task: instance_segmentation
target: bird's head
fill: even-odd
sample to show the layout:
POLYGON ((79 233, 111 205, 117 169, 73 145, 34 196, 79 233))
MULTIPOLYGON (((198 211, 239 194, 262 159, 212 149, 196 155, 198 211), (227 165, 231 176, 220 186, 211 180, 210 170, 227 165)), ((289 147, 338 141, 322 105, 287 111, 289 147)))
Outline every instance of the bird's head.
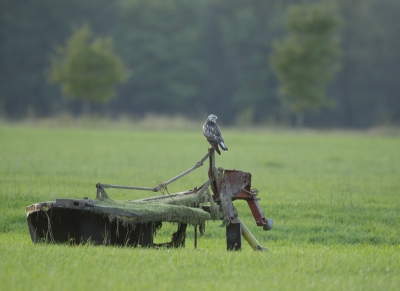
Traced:
POLYGON ((208 116, 207 120, 213 123, 216 123, 217 117, 216 115, 212 114, 208 116))

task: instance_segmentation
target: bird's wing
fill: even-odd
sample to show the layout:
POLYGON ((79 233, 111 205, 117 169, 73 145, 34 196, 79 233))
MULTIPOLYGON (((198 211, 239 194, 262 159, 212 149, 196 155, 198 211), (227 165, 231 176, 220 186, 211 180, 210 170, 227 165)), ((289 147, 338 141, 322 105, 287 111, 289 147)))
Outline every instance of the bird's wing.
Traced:
POLYGON ((203 128, 203 133, 208 140, 210 140, 214 141, 218 143, 222 140, 222 136, 219 128, 218 125, 211 125, 205 124, 203 128))

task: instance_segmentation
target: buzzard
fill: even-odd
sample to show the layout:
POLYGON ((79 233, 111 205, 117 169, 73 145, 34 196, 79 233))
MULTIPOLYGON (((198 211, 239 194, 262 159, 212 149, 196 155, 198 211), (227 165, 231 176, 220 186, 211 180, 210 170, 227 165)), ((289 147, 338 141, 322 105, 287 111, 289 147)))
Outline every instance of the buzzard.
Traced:
POLYGON ((207 119, 203 126, 203 134, 207 140, 218 154, 221 155, 221 153, 219 149, 220 146, 224 151, 228 151, 228 149, 226 146, 219 127, 216 123, 217 117, 216 115, 212 114, 211 114, 207 119))

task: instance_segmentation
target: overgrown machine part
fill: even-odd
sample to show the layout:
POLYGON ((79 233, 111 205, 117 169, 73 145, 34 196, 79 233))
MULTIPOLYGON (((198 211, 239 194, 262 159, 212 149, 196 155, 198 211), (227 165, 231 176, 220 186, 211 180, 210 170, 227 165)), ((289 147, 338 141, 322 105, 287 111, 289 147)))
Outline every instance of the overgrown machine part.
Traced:
POLYGON ((53 201, 37 203, 26 207, 27 221, 33 243, 42 242, 76 244, 90 243, 107 245, 153 247, 184 247, 185 243, 187 224, 194 226, 194 248, 198 243, 198 231, 203 235, 205 227, 205 222, 209 220, 222 220, 222 226, 226 228, 226 241, 228 250, 240 250, 242 246, 242 236, 254 250, 264 251, 268 249, 261 246, 238 216, 238 212, 232 202, 236 200, 246 200, 257 225, 268 231, 273 227, 272 219, 266 219, 258 202, 258 189, 251 189, 251 173, 233 169, 226 169, 215 166, 215 158, 214 151, 211 147, 207 154, 193 167, 164 183, 159 183, 154 187, 124 186, 96 183, 97 192, 96 199, 57 199, 53 201), (209 158, 208 180, 202 185, 191 190, 136 200, 114 200, 110 199, 105 189, 110 188, 140 190, 167 193, 167 186, 201 166, 209 158), (172 234, 171 242, 161 243, 154 243, 154 235, 162 226, 163 222, 177 223, 177 231, 172 234))

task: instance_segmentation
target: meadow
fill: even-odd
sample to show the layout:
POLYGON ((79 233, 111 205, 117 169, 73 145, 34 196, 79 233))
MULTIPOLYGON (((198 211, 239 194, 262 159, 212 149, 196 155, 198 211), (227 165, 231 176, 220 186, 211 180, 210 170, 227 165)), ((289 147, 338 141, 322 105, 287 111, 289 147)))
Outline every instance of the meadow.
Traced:
MULTIPOLYGON (((62 198, 95 198, 97 182, 122 185, 153 186, 158 182, 165 181, 191 167, 207 153, 208 144, 202 135, 201 129, 189 128, 167 130, 130 126, 115 127, 99 126, 39 126, 7 124, 2 123, 0 129, 0 290, 256 290, 398 290, 400 283, 400 136, 361 132, 307 131, 299 132, 264 130, 222 129, 230 152, 215 157, 217 166, 252 172, 252 187, 259 190, 260 203, 266 217, 274 219, 274 228, 267 233, 257 226, 246 203, 242 201, 235 202, 240 217, 267 252, 255 252, 243 241, 241 252, 226 252, 225 228, 219 227, 220 221, 206 223, 206 234, 200 238, 196 250, 193 245, 193 230, 188 227, 186 247, 178 249, 151 249, 85 245, 32 244, 26 221, 25 205, 62 198)), ((207 180, 207 165, 168 186, 169 193, 192 189, 207 180)), ((118 190, 107 191, 111 199, 135 199, 153 196, 152 192, 118 190)), ((167 241, 171 233, 163 232, 156 239, 167 241)))

